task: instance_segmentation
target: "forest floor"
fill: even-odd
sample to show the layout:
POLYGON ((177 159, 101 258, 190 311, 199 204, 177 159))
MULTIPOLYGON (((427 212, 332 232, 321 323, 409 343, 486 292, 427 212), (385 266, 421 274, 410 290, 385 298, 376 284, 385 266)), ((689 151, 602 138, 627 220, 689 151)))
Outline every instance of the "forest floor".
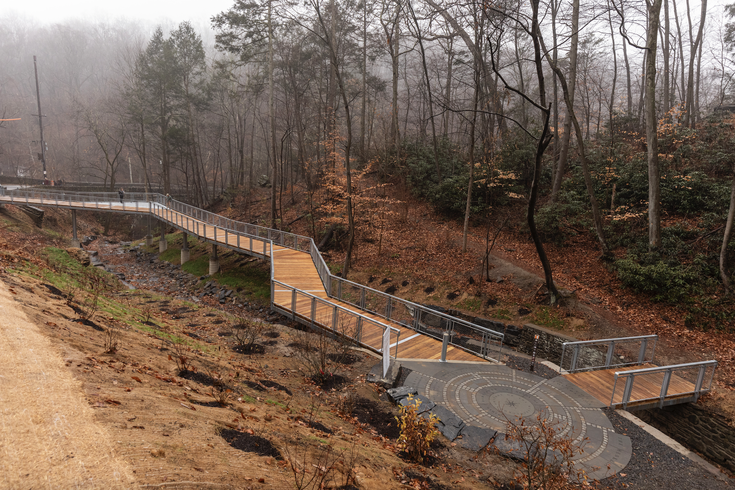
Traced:
MULTIPOLYGON (((105 433, 92 442, 111 449, 109 457, 120 461, 123 476, 132 478, 141 488, 297 488, 304 477, 328 480, 332 488, 431 488, 435 489, 496 488, 510 480, 517 464, 493 454, 478 455, 438 440, 433 449, 437 457, 425 466, 406 462, 396 445, 396 408, 385 400, 381 390, 365 382, 365 375, 378 359, 359 350, 337 369, 341 384, 323 388, 310 380, 297 348, 306 334, 284 320, 276 321, 251 297, 247 309, 232 301, 223 306, 209 297, 196 301, 157 269, 161 263, 154 257, 136 262, 132 254, 121 254, 115 240, 92 242, 107 263, 124 271, 128 281, 146 289, 127 290, 122 286, 106 293, 105 304, 88 323, 81 321, 60 290, 49 286, 54 272, 41 252, 45 246, 65 247, 69 234, 63 212, 46 212, 57 232, 41 234, 9 206, 2 216, 0 247, 0 279, 9 288, 18 308, 49 342, 59 368, 69 373, 79 386, 71 386, 92 412, 93 421, 105 433), (257 349, 247 354, 236 351, 232 327, 239 315, 270 320, 257 349), (192 349, 182 353, 159 337, 183 337, 192 349), (108 330, 116 331, 118 349, 106 353, 105 344, 108 330), (175 361, 183 354, 195 368, 181 373, 175 361)), ((394 229, 384 230, 381 254, 369 234, 359 242, 352 280, 396 286, 398 295, 520 324, 546 317, 536 299, 537 285, 530 275, 521 281, 511 277, 489 283, 479 282, 478 238, 472 238, 469 253, 460 252, 456 224, 432 220, 432 213, 412 202, 394 229)), ((663 451, 644 433, 631 470, 621 479, 604 483, 609 487, 650 488, 650 472, 656 472, 657 488, 675 488, 679 482, 693 482, 691 488, 727 488, 708 479, 696 465, 660 461, 652 456, 663 451)), ((578 305, 550 312, 564 324, 559 329, 580 337, 595 336, 597 329, 618 329, 615 320, 630 321, 616 310, 626 299, 599 293, 600 286, 577 288, 578 305), (602 321, 592 315, 600 309, 602 321)), ((535 274, 533 249, 503 232, 494 249, 504 259, 535 274)), ((40 484, 46 475, 26 473, 19 475, 26 487, 40 484)), ((593 271, 571 269, 563 275, 600 280, 593 271)), ((339 263, 340 251, 329 252, 329 263, 339 263)), ((588 262, 581 251, 571 267, 588 262)), ((648 322, 655 325, 660 311, 653 310, 648 322)), ((80 225, 91 231, 98 226, 91 220, 80 225)), ((249 208, 250 218, 258 218, 258 208, 249 208)), ((620 310, 630 312, 636 299, 620 310)), ((636 432, 623 422, 620 430, 636 432)), ((95 487, 94 474, 85 486, 95 487)), ((230 214, 242 218, 235 205, 230 214)))

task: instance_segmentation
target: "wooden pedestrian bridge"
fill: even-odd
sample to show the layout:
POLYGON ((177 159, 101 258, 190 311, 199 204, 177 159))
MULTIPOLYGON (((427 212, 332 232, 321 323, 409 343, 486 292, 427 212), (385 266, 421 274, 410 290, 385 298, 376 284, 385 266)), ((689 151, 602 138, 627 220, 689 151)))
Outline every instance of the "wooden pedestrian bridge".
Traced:
MULTIPOLYGON (((76 210, 83 210, 145 215, 156 218, 165 226, 171 226, 212 245, 210 272, 217 272, 217 248, 221 247, 271 261, 271 308, 292 319, 351 339, 363 347, 380 354, 385 358, 449 361, 500 362, 503 356, 503 334, 331 274, 312 238, 253 224, 239 222, 155 193, 125 193, 122 200, 117 193, 71 193, 60 190, 4 189, 0 187, 0 204, 63 208, 72 210, 73 240, 78 243, 76 228, 76 210)), ((567 357, 570 366, 563 371, 568 379, 609 406, 627 408, 655 405, 661 406, 692 401, 711 389, 716 361, 658 368, 649 365, 648 349, 654 342, 630 338, 574 343, 568 347, 572 354, 567 357), (582 367, 584 360, 598 359, 600 355, 588 355, 586 351, 598 351, 607 346, 606 362, 594 368, 582 367), (624 350, 632 342, 640 342, 637 360, 629 363, 629 352, 624 350), (679 374, 692 369, 697 373, 691 382, 679 374)), ((187 240, 183 240, 182 263, 188 259, 187 240)), ((165 234, 162 227, 160 250, 166 250, 165 234)), ((152 244, 150 226, 147 241, 152 244)), ((564 367, 564 353, 560 362, 564 367)))

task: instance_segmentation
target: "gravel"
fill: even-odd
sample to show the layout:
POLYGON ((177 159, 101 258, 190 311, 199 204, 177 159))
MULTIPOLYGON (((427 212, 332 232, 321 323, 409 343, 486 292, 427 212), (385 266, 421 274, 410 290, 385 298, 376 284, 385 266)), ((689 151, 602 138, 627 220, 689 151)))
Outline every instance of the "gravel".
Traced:
POLYGON ((601 487, 615 489, 622 488, 648 490, 674 490, 678 489, 695 490, 723 490, 735 488, 735 481, 729 482, 721 480, 698 464, 669 447, 630 421, 624 418, 613 410, 609 409, 603 409, 617 432, 626 435, 631 438, 633 453, 627 466, 617 476, 601 481, 601 487))

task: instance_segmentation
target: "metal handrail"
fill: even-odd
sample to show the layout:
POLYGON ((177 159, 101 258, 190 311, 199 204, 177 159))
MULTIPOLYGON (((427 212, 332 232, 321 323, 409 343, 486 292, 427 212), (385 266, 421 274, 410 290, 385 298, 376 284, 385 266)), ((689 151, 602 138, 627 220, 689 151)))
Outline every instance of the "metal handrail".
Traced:
MULTIPOLYGON (((396 328, 373 319, 367 316, 334 303, 274 279, 272 279, 271 294, 273 299, 275 292, 275 284, 279 285, 289 290, 292 294, 292 300, 291 309, 287 310, 279 307, 273 303, 274 307, 280 309, 288 316, 290 315, 292 320, 296 320, 296 316, 303 314, 296 311, 296 295, 300 294, 311 299, 312 305, 308 319, 313 324, 317 324, 329 329, 328 325, 321 323, 315 318, 316 312, 315 303, 320 303, 327 306, 333 310, 331 330, 336 334, 344 335, 354 340, 363 345, 369 345, 361 341, 360 337, 361 333, 360 323, 367 322, 376 325, 381 328, 383 332, 389 330, 396 334, 396 338, 394 358, 397 358, 401 331, 396 328), (341 311, 346 313, 351 316, 359 318, 356 330, 356 335, 352 337, 338 330, 336 323, 338 319, 337 311, 341 311)), ((377 350, 381 352, 382 348, 377 350)))
MULTIPOLYGON (((457 326, 462 326, 476 332, 481 335, 484 341, 488 336, 498 344, 498 353, 501 354, 504 334, 438 311, 430 308, 389 294, 340 277, 332 276, 330 284, 333 288, 327 292, 332 297, 362 309, 367 309, 366 300, 367 293, 381 297, 385 305, 384 310, 367 310, 374 314, 390 321, 396 321, 391 315, 395 310, 395 305, 403 305, 409 312, 413 318, 413 325, 404 325, 416 331, 422 331, 421 322, 427 315, 432 315, 446 322, 447 327, 444 331, 450 333, 450 344, 467 351, 464 346, 453 341, 455 331, 457 326), (346 298, 344 294, 344 283, 359 290, 359 303, 346 298)), ((441 339, 443 334, 432 335, 425 327, 423 331, 431 336, 441 339)), ((481 357, 488 357, 484 353, 481 357)))
MULTIPOLYGON (((453 339, 456 326, 463 326, 475 332, 482 342, 480 350, 483 357, 487 357, 489 351, 488 346, 497 342, 498 353, 502 353, 503 334, 417 304, 332 275, 312 238, 230 219, 157 193, 125 193, 122 200, 117 192, 90 193, 68 192, 61 190, 31 190, 19 189, 6 192, 12 197, 21 194, 26 199, 50 200, 59 205, 58 195, 62 193, 63 199, 73 208, 72 201, 84 203, 89 202, 104 202, 105 206, 91 206, 95 209, 117 211, 113 206, 122 201, 123 210, 130 212, 134 210, 126 208, 125 202, 135 202, 135 212, 147 212, 139 207, 139 201, 149 203, 149 213, 162 217, 163 213, 155 204, 160 205, 186 216, 198 222, 197 227, 204 229, 206 238, 206 228, 211 225, 215 232, 220 229, 238 236, 267 241, 287 248, 309 253, 327 293, 331 297, 335 297, 332 286, 334 281, 338 281, 339 299, 364 310, 364 305, 353 304, 341 297, 341 285, 345 283, 362 289, 363 295, 368 292, 380 295, 386 299, 387 309, 386 313, 372 312, 390 321, 394 304, 405 306, 413 317, 413 324, 403 324, 416 331, 421 331, 420 321, 426 315, 434 315, 446 321, 449 326, 448 330, 453 339), (307 246, 299 246, 300 242, 307 246)), ((469 350, 464 346, 452 341, 452 344, 464 350, 469 350)), ((170 219, 162 218, 179 227, 183 227, 170 219)), ((196 230, 188 230, 200 235, 196 230)), ((266 255, 265 242, 263 256, 266 255)), ((0 201, 3 195, 0 191, 0 201)))
POLYGON ((665 399, 668 395, 668 391, 671 378, 674 371, 680 371, 694 368, 698 368, 697 379, 694 386, 694 390, 681 393, 674 393, 670 396, 693 395, 693 401, 698 400, 702 393, 710 391, 718 361, 714 360, 665 366, 615 372, 615 375, 610 406, 622 405, 625 410, 630 402, 641 402, 657 400, 659 408, 663 408, 665 399), (664 372, 664 376, 659 396, 655 398, 651 397, 633 400, 630 400, 632 394, 636 376, 642 376, 660 372, 664 372), (626 379, 623 394, 621 402, 617 403, 614 400, 619 376, 626 379), (713 367, 705 387, 705 379, 706 372, 709 367, 713 367))
POLYGON ((570 368, 566 371, 570 373, 581 371, 608 368, 612 366, 621 366, 642 364, 646 362, 652 362, 655 354, 655 349, 658 338, 658 335, 646 335, 639 336, 615 338, 567 342, 562 343, 562 351, 559 365, 560 373, 563 369, 563 363, 566 350, 569 346, 572 350, 572 359, 570 363, 570 368), (595 345, 606 345, 607 349, 604 365, 579 368, 577 367, 580 351, 582 347, 589 347, 595 345), (623 343, 640 341, 641 345, 639 349, 637 361, 634 361, 612 364, 615 346, 623 343), (649 340, 653 340, 653 345, 650 359, 646 359, 646 354, 648 347, 649 340))

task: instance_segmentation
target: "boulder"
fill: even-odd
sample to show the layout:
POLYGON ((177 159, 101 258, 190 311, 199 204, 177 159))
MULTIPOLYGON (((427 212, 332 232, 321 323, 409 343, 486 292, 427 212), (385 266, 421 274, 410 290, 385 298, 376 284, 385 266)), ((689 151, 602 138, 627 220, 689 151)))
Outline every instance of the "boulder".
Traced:
POLYGON ((71 247, 64 250, 69 254, 69 256, 77 261, 84 266, 89 266, 91 262, 89 254, 85 250, 78 248, 71 247))

